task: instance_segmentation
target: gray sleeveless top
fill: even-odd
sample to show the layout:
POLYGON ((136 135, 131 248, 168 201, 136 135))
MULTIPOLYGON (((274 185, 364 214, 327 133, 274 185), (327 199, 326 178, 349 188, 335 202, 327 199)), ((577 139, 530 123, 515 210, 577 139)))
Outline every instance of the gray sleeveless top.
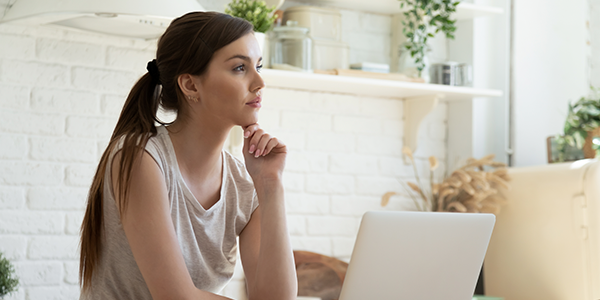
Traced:
MULTIPOLYGON (((157 135, 149 139, 146 150, 157 163, 163 173, 168 190, 172 221, 187 268, 196 287, 203 290, 215 293, 220 291, 232 277, 237 256, 237 243, 236 239, 249 221, 252 213, 257 208, 258 203, 253 183, 243 163, 225 151, 222 152, 223 174, 220 199, 206 211, 197 201, 182 178, 168 132, 164 126, 159 126, 157 135)), ((104 179, 105 183, 103 203, 104 233, 102 237, 102 247, 98 264, 94 272, 89 292, 81 294, 80 299, 153 299, 135 261, 120 221, 118 210, 113 196, 110 172, 112 160, 118 149, 111 154, 104 179)))

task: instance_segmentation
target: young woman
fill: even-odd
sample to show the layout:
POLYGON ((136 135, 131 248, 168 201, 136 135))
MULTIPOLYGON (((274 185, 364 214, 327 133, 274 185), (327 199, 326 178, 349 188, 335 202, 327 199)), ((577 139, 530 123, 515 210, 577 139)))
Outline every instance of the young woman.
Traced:
POLYGON ((148 64, 148 73, 141 77, 129 94, 109 144, 102 157, 91 187, 82 228, 80 265, 81 299, 227 299, 216 294, 232 277, 236 260, 237 236, 250 299, 296 299, 297 287, 293 256, 286 227, 282 176, 287 148, 282 142, 266 133, 257 124, 257 114, 261 104, 261 92, 265 85, 259 74, 261 66, 261 53, 250 23, 228 15, 212 12, 193 12, 174 20, 158 42, 157 58, 148 64), (245 164, 221 150, 229 132, 234 126, 243 126, 245 139, 244 148, 245 164), (158 107, 177 112, 176 121, 156 127, 158 107))

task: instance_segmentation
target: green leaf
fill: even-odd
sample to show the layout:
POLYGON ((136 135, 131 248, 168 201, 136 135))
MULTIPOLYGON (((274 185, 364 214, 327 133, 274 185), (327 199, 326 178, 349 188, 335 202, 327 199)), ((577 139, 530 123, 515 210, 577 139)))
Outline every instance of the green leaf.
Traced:
POLYGON ((443 32, 446 37, 450 39, 454 39, 455 25, 456 21, 450 18, 455 11, 455 7, 459 2, 452 2, 452 0, 399 0, 401 7, 406 10, 402 14, 406 17, 402 21, 403 27, 402 31, 407 39, 406 45, 404 47, 410 51, 411 57, 413 57, 418 69, 422 71, 425 65, 423 59, 428 48, 427 42, 429 38, 434 38, 436 33, 443 32))
POLYGON ((564 132, 565 134, 569 134, 570 130, 573 128, 571 124, 569 122, 565 122, 564 128, 564 132))
POLYGON ((0 251, 0 298, 4 297, 4 296, 17 290, 18 284, 19 286, 19 281, 18 277, 16 277, 14 268, 10 261, 4 257, 0 251))
POLYGON ((275 10, 275 6, 269 8, 264 1, 246 0, 234 0, 228 4, 225 10, 226 13, 236 17, 242 18, 252 23, 255 31, 260 32, 267 32, 277 17, 271 13, 275 10))
POLYGON ((597 120, 591 120, 587 122, 583 124, 582 123, 581 129, 582 129, 587 132, 590 131, 591 131, 599 127, 598 125, 599 125, 597 120))
POLYGON ((582 149, 585 142, 585 140, 587 136, 587 132, 584 130, 578 130, 573 133, 573 137, 575 141, 575 144, 578 149, 582 149))
POLYGON ((594 120, 590 120, 587 125, 590 126, 591 129, 588 131, 590 131, 596 128, 600 127, 600 120, 596 119, 592 119, 594 120))
POLYGON ((566 122, 572 127, 576 127, 576 128, 580 126, 580 121, 579 117, 575 114, 574 113, 570 113, 567 117, 567 118, 566 122))
POLYGON ((582 107, 580 111, 588 115, 593 116, 600 116, 600 109, 599 109, 592 104, 589 104, 584 107, 582 107))

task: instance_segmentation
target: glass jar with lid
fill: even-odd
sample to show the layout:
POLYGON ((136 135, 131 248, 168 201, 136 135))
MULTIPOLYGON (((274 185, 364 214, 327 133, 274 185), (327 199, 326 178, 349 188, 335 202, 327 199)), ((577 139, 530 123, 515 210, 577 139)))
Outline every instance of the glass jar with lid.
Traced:
POLYGON ((285 26, 276 27, 274 28, 269 41, 270 47, 269 56, 270 54, 270 67, 274 69, 280 69, 297 71, 312 72, 311 64, 312 64, 311 54, 312 48, 312 41, 308 34, 309 29, 297 26, 297 22, 288 19, 285 26))

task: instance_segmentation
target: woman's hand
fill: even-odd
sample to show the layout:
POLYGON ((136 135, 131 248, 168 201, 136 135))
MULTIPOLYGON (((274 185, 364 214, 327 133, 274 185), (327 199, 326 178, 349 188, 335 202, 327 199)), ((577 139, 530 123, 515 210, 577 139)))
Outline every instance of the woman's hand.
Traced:
POLYGON ((258 124, 253 124, 243 128, 245 138, 243 152, 245 160, 246 168, 256 184, 266 180, 281 180, 287 152, 287 147, 283 142, 265 132, 258 124))
POLYGON ((286 146, 276 138, 266 133, 256 123, 244 128, 245 140, 243 150, 247 170, 253 178, 259 205, 239 237, 240 252, 247 283, 249 300, 289 300, 296 299, 298 289, 297 280, 292 248, 288 233, 286 217, 283 184, 281 180, 287 152, 286 146))

